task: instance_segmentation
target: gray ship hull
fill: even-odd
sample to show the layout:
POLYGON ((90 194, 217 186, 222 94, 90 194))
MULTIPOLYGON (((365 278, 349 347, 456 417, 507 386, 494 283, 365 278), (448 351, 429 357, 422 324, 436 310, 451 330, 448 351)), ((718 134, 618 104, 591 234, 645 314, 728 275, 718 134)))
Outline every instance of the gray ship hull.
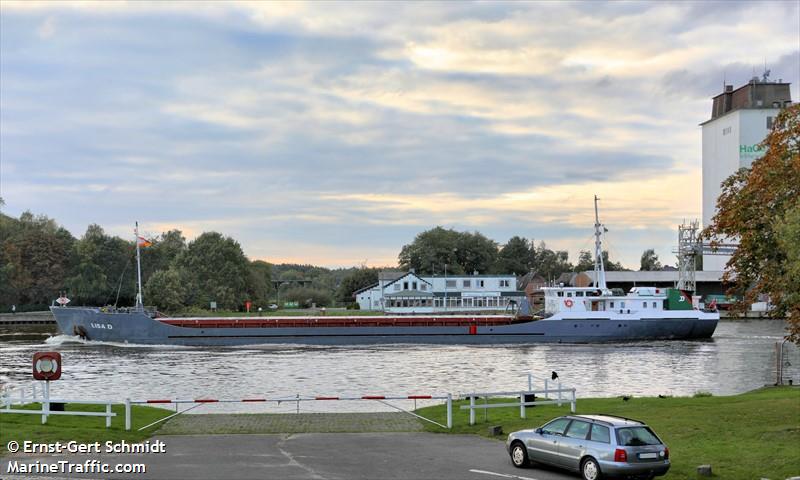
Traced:
POLYGON ((711 338, 719 318, 652 318, 608 319, 596 318, 574 319, 543 319, 500 325, 470 327, 462 326, 359 326, 337 327, 253 327, 201 328, 170 325, 152 318, 140 311, 123 311, 105 312, 98 308, 84 307, 50 307, 60 330, 65 335, 81 335, 96 341, 154 345, 229 346, 266 344, 293 344, 338 345, 415 343, 442 344, 514 344, 537 343, 586 343, 670 339, 682 340, 711 338))

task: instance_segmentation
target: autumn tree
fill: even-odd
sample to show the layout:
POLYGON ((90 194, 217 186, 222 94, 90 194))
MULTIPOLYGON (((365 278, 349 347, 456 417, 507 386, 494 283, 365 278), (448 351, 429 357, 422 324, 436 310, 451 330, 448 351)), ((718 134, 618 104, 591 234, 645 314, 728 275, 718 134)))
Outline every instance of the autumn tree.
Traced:
POLYGON ((793 105, 783 110, 774 121, 772 130, 761 145, 766 153, 748 168, 741 168, 722 183, 722 192, 717 201, 717 210, 711 223, 703 233, 703 237, 711 241, 712 246, 735 240, 739 243, 727 264, 722 280, 731 284, 729 293, 743 298, 735 307, 741 312, 761 294, 768 294, 774 308, 770 315, 779 318, 788 318, 790 339, 800 344, 800 254, 797 249, 800 242, 799 212, 800 206, 800 105, 793 105))

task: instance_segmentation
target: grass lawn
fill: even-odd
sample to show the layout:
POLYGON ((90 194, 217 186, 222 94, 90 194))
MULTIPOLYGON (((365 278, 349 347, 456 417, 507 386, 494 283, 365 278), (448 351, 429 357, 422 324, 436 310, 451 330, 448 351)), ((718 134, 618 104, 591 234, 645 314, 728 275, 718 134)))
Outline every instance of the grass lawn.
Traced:
MULTIPOLYGON (((165 409, 139 406, 132 406, 132 427, 130 431, 125 430, 125 418, 124 405, 114 405, 111 410, 118 415, 112 418, 111 428, 105 428, 105 417, 95 417, 52 415, 48 417, 47 424, 41 425, 41 415, 27 414, 0 413, 0 455, 7 454, 6 446, 9 441, 14 440, 20 443, 27 440, 39 443, 44 443, 76 441, 82 443, 126 440, 130 442, 142 441, 154 434, 161 424, 156 425, 140 433, 136 430, 174 412, 165 409)), ((66 410, 85 411, 105 411, 105 405, 90 405, 68 404, 66 410)), ((40 404, 29 404, 24 407, 14 406, 13 409, 41 409, 40 404)))
MULTIPOLYGON (((666 478, 697 480, 696 467, 703 464, 711 464, 716 477, 726 479, 783 479, 800 475, 800 389, 793 387, 763 388, 736 396, 719 396, 652 398, 632 398, 626 403, 620 398, 577 399, 577 414, 606 413, 640 420, 649 424, 669 447, 672 466, 666 478)), ((488 409, 488 422, 481 411, 476 412, 476 425, 468 426, 468 411, 459 409, 465 402, 453 402, 453 430, 447 431, 426 422, 425 429, 430 432, 449 433, 471 433, 488 436, 488 426, 502 425, 504 434, 497 439, 505 440, 507 434, 516 430, 534 428, 555 417, 569 413, 569 405, 527 407, 526 419, 519 419, 519 407, 488 409)), ((442 405, 418 409, 418 414, 446 424, 446 408, 442 405)))

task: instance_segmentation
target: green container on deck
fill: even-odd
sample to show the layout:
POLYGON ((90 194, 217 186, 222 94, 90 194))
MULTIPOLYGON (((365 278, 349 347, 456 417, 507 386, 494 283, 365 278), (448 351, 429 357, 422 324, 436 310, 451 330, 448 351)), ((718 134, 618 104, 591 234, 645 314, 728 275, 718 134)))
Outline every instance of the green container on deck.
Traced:
POLYGON ((671 288, 667 290, 667 310, 692 310, 693 306, 690 297, 677 289, 671 288))

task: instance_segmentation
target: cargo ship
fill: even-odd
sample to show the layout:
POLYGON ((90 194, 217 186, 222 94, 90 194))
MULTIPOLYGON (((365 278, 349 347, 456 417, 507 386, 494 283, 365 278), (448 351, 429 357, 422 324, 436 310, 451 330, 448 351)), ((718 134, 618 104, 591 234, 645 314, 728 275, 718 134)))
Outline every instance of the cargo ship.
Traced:
MULTIPOLYGON (((610 290, 606 286, 601 246, 601 231, 595 198, 595 286, 585 287, 552 286, 543 288, 545 301, 544 311, 534 314, 524 299, 515 312, 498 315, 481 315, 462 313, 415 315, 254 317, 192 318, 166 317, 142 305, 140 274, 136 306, 122 309, 110 308, 53 306, 51 310, 62 333, 96 341, 142 344, 204 346, 228 346, 266 344, 299 344, 332 345, 403 343, 468 344, 590 343, 670 339, 682 340, 711 338, 719 320, 718 311, 693 308, 689 293, 672 288, 636 287, 626 294, 610 290)), ((139 264, 138 236, 137 232, 137 266, 139 264)))

